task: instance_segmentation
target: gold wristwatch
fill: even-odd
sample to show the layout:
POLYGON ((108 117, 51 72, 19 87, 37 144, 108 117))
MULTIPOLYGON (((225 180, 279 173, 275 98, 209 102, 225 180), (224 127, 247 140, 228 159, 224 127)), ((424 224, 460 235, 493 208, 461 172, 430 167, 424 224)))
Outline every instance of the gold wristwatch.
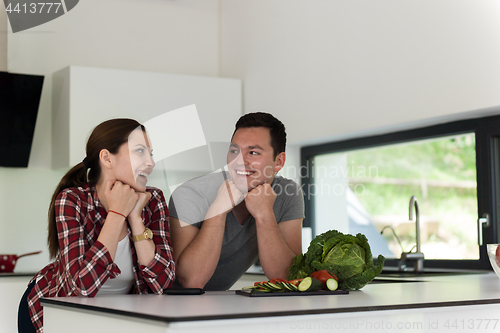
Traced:
POLYGON ((137 235, 132 237, 132 239, 134 242, 138 242, 146 239, 149 240, 150 240, 153 238, 153 234, 151 230, 148 228, 146 228, 143 234, 137 235))

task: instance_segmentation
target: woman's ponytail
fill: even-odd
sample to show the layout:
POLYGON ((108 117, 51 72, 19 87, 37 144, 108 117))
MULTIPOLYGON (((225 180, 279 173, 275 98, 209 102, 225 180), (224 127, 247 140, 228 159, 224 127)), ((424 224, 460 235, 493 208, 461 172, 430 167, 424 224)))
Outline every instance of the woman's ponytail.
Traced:
POLYGON ((71 187, 82 186, 87 183, 87 169, 82 162, 78 164, 68 171, 58 184, 52 196, 49 208, 48 217, 49 222, 48 229, 48 242, 49 254, 50 258, 54 258, 58 255, 59 249, 58 234, 56 224, 56 218, 55 205, 56 199, 59 193, 65 189, 71 187))

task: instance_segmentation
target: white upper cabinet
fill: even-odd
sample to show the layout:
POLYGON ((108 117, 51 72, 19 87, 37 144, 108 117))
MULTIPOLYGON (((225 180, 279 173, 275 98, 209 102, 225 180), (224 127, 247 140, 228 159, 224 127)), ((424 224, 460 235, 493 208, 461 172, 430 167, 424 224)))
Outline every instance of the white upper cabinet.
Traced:
MULTIPOLYGON (((103 121, 113 118, 133 118, 143 123, 167 112, 190 105, 195 104, 204 134, 207 142, 229 142, 236 122, 242 114, 242 80, 223 78, 194 76, 135 71, 71 66, 54 73, 53 78, 52 160, 52 168, 57 169, 70 167, 82 161, 85 156, 85 144, 93 128, 103 121)), ((174 146, 177 142, 168 142, 174 146)))

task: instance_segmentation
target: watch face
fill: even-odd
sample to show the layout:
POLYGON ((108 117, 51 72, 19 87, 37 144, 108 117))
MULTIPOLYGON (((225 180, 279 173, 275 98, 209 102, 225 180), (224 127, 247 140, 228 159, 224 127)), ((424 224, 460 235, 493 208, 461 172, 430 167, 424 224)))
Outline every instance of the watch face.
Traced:
POLYGON ((146 228, 145 232, 146 238, 150 240, 151 239, 153 238, 153 235, 152 231, 148 228, 146 228))

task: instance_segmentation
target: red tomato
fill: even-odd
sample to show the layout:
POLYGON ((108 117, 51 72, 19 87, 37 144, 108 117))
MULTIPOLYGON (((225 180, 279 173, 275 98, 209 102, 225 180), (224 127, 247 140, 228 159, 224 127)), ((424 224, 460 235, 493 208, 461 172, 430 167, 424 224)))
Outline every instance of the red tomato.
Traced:
POLYGON ((324 288, 326 288, 326 281, 331 278, 335 279, 338 283, 338 281, 337 277, 333 274, 332 274, 327 270, 322 270, 314 272, 311 275, 312 278, 315 278, 319 280, 323 283, 324 288))
POLYGON ((303 279, 293 279, 295 280, 291 280, 287 281, 287 282, 296 286, 297 288, 298 286, 303 279))
POLYGON ((266 283, 269 281, 263 281, 259 282, 255 282, 254 285, 254 286, 258 286, 257 285, 266 283))

